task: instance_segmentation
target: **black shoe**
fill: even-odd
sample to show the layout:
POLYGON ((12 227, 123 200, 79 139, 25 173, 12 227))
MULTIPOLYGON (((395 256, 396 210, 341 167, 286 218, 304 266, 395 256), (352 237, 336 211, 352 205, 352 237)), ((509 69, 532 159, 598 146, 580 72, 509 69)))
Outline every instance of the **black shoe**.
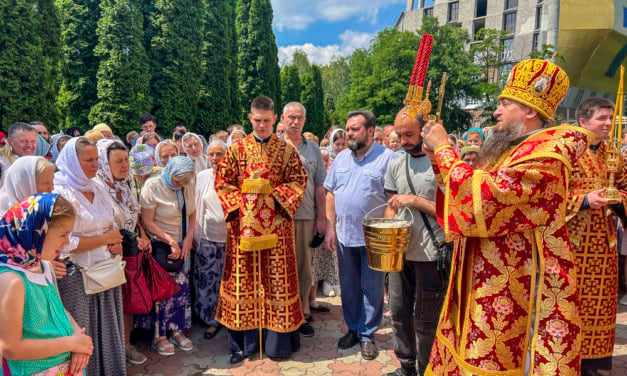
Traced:
POLYGON ((210 339, 214 338, 221 329, 222 327, 223 326, 219 324, 214 326, 209 326, 206 330, 204 334, 204 338, 206 339, 210 339))
POLYGON ((374 342, 370 341, 364 341, 362 342, 361 343, 361 354, 363 359, 368 360, 373 360, 377 358, 378 356, 378 350, 374 342))
POLYGON ((231 354, 230 360, 230 364, 237 364, 242 362, 247 358, 240 352, 235 352, 231 354))
POLYGON ((311 337, 313 336, 315 332, 313 328, 309 323, 303 323, 299 328, 299 332, 302 336, 307 337, 311 337))
POLYGON ((347 334, 340 338, 338 342, 338 347, 341 349, 348 349, 360 343, 360 339, 357 337, 356 333, 350 330, 349 330, 347 334))
POLYGON ((311 316, 305 316, 305 319, 307 323, 310 323, 314 321, 313 317, 311 316))
POLYGON ((317 306, 311 306, 310 304, 310 311, 320 313, 329 313, 330 311, 331 310, 327 307, 323 305, 318 304, 317 306))
POLYGON ((397 369, 393 372, 387 374, 386 376, 417 376, 418 374, 415 368, 405 367, 401 366, 403 367, 397 369))
POLYGON ((285 361, 291 359, 288 357, 273 357, 269 356, 269 357, 272 361, 277 362, 285 361))

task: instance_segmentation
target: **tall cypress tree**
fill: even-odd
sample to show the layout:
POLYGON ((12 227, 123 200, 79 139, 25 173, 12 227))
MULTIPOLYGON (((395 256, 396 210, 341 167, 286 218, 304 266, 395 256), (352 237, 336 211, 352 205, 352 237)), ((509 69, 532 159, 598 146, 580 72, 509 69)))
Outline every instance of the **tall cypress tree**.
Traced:
POLYGON ((5 130, 12 123, 16 121, 28 121, 40 117, 44 107, 46 98, 45 93, 40 89, 46 77, 44 66, 39 63, 43 53, 42 42, 37 32, 37 23, 40 19, 33 8, 31 0, 6 0, 0 3, 0 120, 5 130))
POLYGON ((227 29, 228 16, 227 9, 229 5, 229 0, 210 0, 205 0, 206 14, 204 28, 205 33, 204 37, 199 109, 196 124, 193 129, 202 133, 226 128, 231 121, 231 89, 229 79, 230 67, 232 63, 229 54, 229 43, 227 29))
POLYGON ((206 14, 203 5, 203 0, 155 0, 155 7, 154 21, 155 33, 150 43, 151 53, 151 58, 154 64, 152 74, 151 89, 155 104, 155 114, 159 120, 161 126, 170 131, 173 126, 180 123, 191 126, 196 118, 198 107, 202 58, 203 18, 206 14))
POLYGON ((97 33, 100 40, 94 52, 100 61, 97 77, 98 81, 98 102, 92 107, 89 117, 91 123, 105 122, 109 124, 117 134, 122 135, 136 128, 136 119, 139 114, 150 109, 149 84, 150 80, 149 65, 142 41, 143 37, 143 17, 137 0, 102 0, 101 5, 102 15, 98 23, 97 33))
POLYGON ((301 102, 307 111, 307 129, 317 135, 323 135, 326 128, 324 98, 321 71, 319 66, 313 63, 303 78, 303 87, 301 95, 301 102))
POLYGON ((88 116, 90 109, 97 101, 97 81, 98 59, 94 54, 94 50, 98 41, 96 32, 98 20, 100 16, 99 0, 57 0, 61 27, 61 86, 57 100, 58 105, 62 113, 61 127, 77 126, 83 129, 89 128, 88 116))
POLYGON ((241 107, 240 98, 240 94, 238 78, 238 42, 236 26, 236 3, 232 1, 227 1, 225 17, 225 30, 228 49, 227 50, 227 54, 230 60, 230 64, 227 68, 228 78, 228 85, 230 89, 229 96, 230 94, 229 122, 231 123, 240 122, 241 107))
POLYGON ((237 7, 238 13, 237 17, 238 43, 239 52, 238 56, 241 103, 245 113, 251 102, 256 96, 263 95, 270 97, 280 104, 280 69, 278 65, 278 49, 272 27, 273 12, 270 0, 240 0, 237 7))
POLYGON ((292 64, 284 67, 281 71, 281 101, 283 105, 293 101, 300 101, 301 97, 301 90, 302 88, 300 79, 299 74, 298 66, 292 64))
POLYGON ((59 68, 60 48, 60 24, 56 6, 55 7, 54 0, 38 0, 36 9, 38 20, 36 25, 36 29, 42 43, 42 55, 38 62, 43 65, 45 77, 42 83, 41 89, 45 97, 38 120, 42 120, 50 127, 57 127, 58 117, 55 100, 60 86, 59 68))

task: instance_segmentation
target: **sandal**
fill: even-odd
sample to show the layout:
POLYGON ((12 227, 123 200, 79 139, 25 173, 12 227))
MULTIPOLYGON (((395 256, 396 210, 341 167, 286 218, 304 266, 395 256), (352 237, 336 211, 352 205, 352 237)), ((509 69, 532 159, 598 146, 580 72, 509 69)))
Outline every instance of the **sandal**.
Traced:
POLYGON ((206 339, 211 339, 215 337, 222 327, 222 325, 218 324, 216 325, 211 325, 205 330, 204 337, 206 339))
POLYGON ((163 356, 170 356, 175 354, 175 352, 174 345, 168 341, 166 337, 160 337, 152 341, 151 346, 152 350, 163 356))
POLYGON ((172 343, 181 350, 186 352, 191 351, 194 347, 192 341, 188 338, 181 332, 179 331, 175 331, 169 339, 171 343, 172 343))

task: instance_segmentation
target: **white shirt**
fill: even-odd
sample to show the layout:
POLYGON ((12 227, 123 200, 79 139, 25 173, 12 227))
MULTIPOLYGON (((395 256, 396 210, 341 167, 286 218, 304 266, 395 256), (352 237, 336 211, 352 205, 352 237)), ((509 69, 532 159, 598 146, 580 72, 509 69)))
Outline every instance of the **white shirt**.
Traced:
POLYGON ((221 203, 214 188, 215 176, 215 169, 202 170, 197 176, 196 189, 197 212, 196 219, 195 239, 199 245, 201 238, 214 242, 225 243, 227 235, 227 226, 224 219, 224 214, 221 203))

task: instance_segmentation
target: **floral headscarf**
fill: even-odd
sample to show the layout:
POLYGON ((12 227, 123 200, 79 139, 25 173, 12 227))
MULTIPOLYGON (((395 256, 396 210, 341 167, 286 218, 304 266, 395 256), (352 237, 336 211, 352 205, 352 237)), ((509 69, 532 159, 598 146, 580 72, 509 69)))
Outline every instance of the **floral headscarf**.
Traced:
POLYGON ((21 267, 25 269, 32 269, 40 264, 42 249, 55 202, 59 195, 50 193, 31 196, 21 201, 6 212, 0 220, 0 263, 21 267))
POLYGON ((136 144, 131 150, 129 154, 129 159, 131 171, 134 175, 141 176, 146 175, 151 173, 154 165, 153 157, 154 155, 154 149, 150 145, 144 144, 136 144))
POLYGON ((166 166, 161 175, 163 181, 166 186, 170 189, 176 191, 180 191, 180 189, 174 186, 171 181, 172 177, 182 174, 186 172, 194 172, 194 163, 190 158, 182 156, 178 156, 171 159, 167 162, 166 166))
POLYGON ((104 140, 100 140, 97 145, 99 158, 99 168, 97 174, 97 179, 106 185, 110 194, 114 200, 120 203, 122 208, 129 213, 135 213, 139 210, 134 180, 130 175, 123 180, 114 180, 110 167, 108 156, 108 150, 111 145, 115 143, 125 146, 121 141, 113 139, 106 139, 104 140), (119 194, 121 200, 116 199, 118 194, 119 194))

